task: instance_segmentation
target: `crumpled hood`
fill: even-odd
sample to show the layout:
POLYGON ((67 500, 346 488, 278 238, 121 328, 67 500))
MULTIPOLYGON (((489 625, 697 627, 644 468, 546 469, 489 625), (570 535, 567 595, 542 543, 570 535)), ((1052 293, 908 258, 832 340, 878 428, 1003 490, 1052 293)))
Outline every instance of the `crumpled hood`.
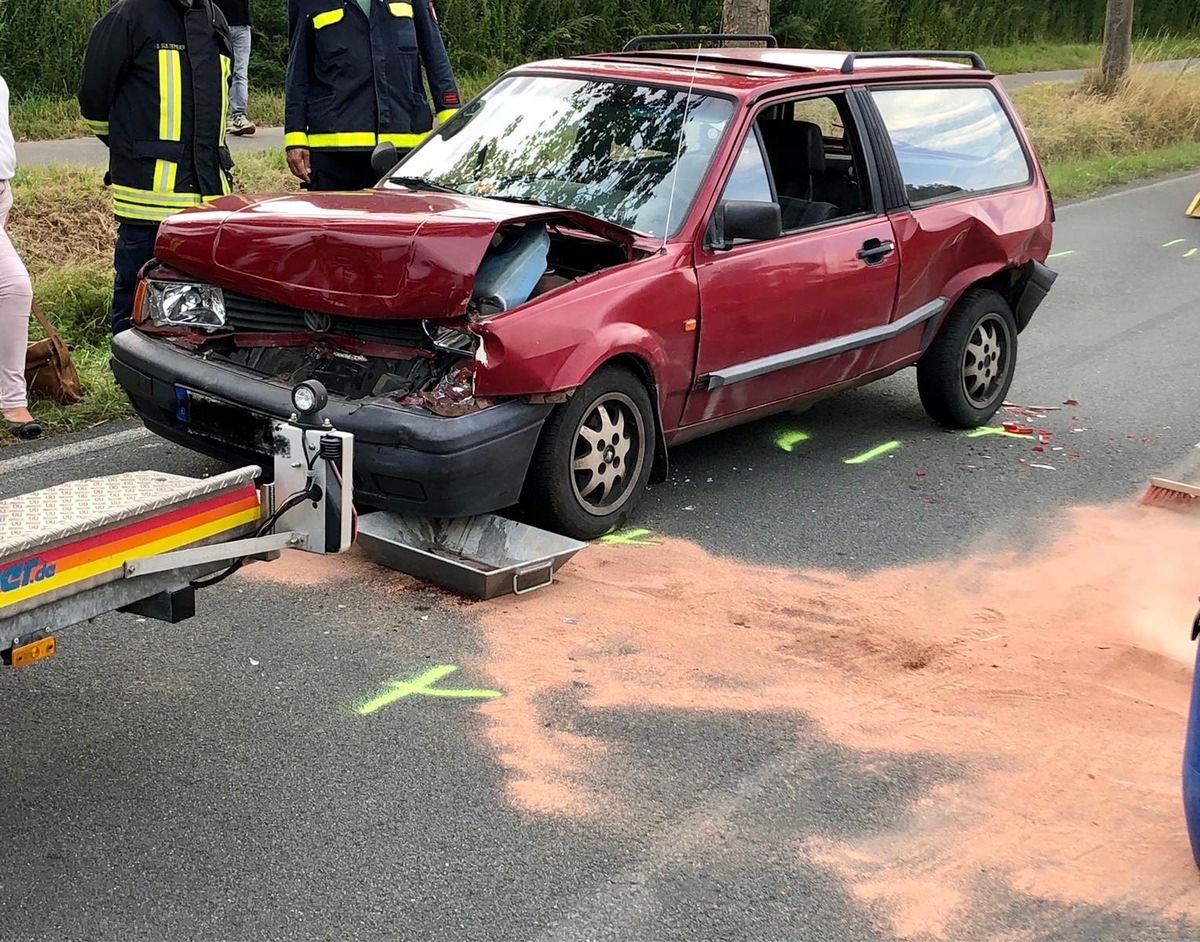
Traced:
POLYGON ((635 235, 630 231, 579 212, 449 194, 380 189, 358 193, 325 193, 266 197, 230 196, 172 217, 162 224, 156 244, 157 258, 184 273, 234 291, 295 308, 366 318, 449 318, 466 314, 477 270, 498 228, 507 223, 546 221, 596 234, 630 249, 635 235))

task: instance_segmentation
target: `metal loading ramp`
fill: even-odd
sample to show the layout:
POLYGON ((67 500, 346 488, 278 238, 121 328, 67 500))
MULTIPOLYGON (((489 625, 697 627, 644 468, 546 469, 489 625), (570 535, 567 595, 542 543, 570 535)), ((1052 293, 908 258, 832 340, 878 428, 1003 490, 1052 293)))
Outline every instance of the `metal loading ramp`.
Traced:
POLYGON ((261 518, 260 496, 254 481, 260 469, 249 467, 204 479, 143 471, 80 480, 0 501, 0 649, 7 648, 13 639, 28 632, 59 629, 186 587, 189 581, 223 568, 220 562, 200 563, 186 571, 160 572, 130 579, 125 569, 128 563, 176 550, 236 539, 254 532, 261 518))

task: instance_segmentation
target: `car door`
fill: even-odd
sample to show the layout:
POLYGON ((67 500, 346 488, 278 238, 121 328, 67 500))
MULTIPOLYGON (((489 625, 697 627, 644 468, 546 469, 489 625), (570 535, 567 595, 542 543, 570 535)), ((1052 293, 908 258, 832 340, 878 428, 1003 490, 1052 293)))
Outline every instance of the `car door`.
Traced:
POLYGON ((697 249, 696 266, 701 308, 696 383, 685 409, 684 426, 701 425, 771 407, 859 376, 870 368, 876 343, 892 321, 899 271, 891 223, 877 208, 880 204, 848 98, 839 91, 764 106, 755 114, 721 193, 720 201, 747 200, 779 204, 784 230, 781 236, 759 240, 741 239, 724 246, 714 245, 710 235, 697 249))
MULTIPOLYGON (((863 90, 861 107, 875 111, 875 152, 894 154, 897 190, 892 214, 897 250, 903 268, 898 294, 897 321, 913 320, 913 313, 942 308, 969 284, 1038 252, 1050 250, 1052 207, 1018 131, 1018 122, 996 88, 985 82, 944 82, 936 84, 888 84, 863 90)), ((929 340, 929 332, 919 325, 899 334, 879 351, 881 362, 914 358, 929 340)))

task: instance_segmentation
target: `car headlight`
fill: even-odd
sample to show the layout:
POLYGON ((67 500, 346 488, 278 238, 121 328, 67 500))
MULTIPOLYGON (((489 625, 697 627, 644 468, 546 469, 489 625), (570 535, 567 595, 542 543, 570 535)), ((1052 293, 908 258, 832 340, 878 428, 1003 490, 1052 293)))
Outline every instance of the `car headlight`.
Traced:
POLYGON ((155 326, 173 326, 216 329, 225 326, 225 305, 222 289, 213 285, 184 282, 160 281, 149 279, 147 284, 145 317, 143 321, 155 326))

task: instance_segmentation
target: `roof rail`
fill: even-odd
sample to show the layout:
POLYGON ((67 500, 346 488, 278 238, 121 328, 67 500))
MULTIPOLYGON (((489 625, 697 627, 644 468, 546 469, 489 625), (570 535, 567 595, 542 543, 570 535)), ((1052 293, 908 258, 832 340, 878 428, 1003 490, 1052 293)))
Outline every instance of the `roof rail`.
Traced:
POLYGON ((765 42, 767 46, 773 48, 778 47, 778 41, 773 35, 765 34, 738 34, 699 33, 695 34, 669 34, 637 36, 625 45, 621 52, 639 51, 646 43, 652 42, 699 41, 707 42, 712 41, 738 41, 765 42))
POLYGON ((926 51, 904 50, 881 50, 877 51, 850 53, 846 56, 840 71, 844 74, 851 74, 855 71, 854 67, 856 59, 874 59, 903 57, 924 58, 956 58, 969 59, 975 68, 984 72, 987 68, 982 58, 978 53, 969 51, 926 51))

